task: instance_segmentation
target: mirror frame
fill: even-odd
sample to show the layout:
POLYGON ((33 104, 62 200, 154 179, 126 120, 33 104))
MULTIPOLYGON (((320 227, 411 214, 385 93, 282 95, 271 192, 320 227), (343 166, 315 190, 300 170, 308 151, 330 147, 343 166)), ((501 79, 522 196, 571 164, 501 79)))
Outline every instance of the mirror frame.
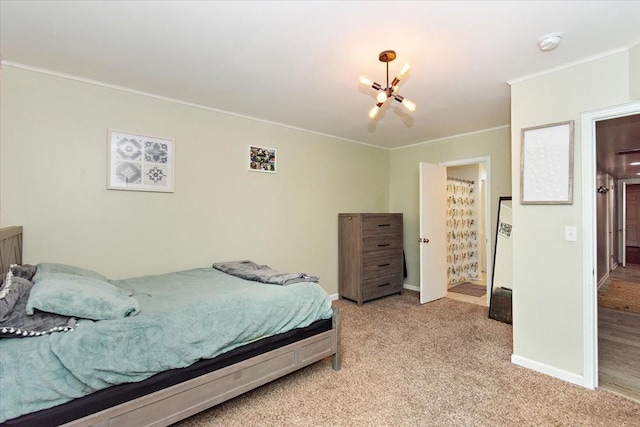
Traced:
POLYGON ((500 320, 492 316, 493 296, 494 292, 494 283, 495 275, 496 259, 498 243, 498 233, 500 222, 500 217, 502 202, 512 200, 512 196, 500 196, 498 202, 497 219, 496 226, 494 250, 492 268, 492 273, 490 291, 490 297, 488 315, 489 318, 495 320, 500 320))

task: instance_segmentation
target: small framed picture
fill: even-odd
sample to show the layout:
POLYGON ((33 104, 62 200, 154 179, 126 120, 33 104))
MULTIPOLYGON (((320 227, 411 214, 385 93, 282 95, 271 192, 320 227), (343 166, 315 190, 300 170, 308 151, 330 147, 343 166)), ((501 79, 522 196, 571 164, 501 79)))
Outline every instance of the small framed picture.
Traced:
POLYGON ((277 173, 277 162, 276 149, 251 145, 249 148, 248 169, 251 171, 271 173, 277 173))
POLYGON ((114 190, 153 191, 154 192, 174 192, 174 141, 170 139, 154 137, 119 131, 109 130, 108 137, 108 172, 107 188, 114 190))
POLYGON ((500 221, 498 228, 498 233, 499 235, 504 237, 509 238, 511 237, 512 229, 512 224, 502 221, 500 221))

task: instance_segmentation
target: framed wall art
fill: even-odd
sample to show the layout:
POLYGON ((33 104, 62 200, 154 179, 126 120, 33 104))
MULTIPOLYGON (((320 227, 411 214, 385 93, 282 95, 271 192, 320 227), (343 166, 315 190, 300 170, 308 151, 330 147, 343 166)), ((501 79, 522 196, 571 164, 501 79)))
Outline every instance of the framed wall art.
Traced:
POLYGON ((573 150, 574 120, 522 129, 521 136, 521 171, 520 190, 521 204, 573 204, 573 150))
POLYGON ((174 141, 170 139, 154 137, 119 131, 109 130, 108 135, 108 177, 107 188, 114 190, 127 190, 161 192, 174 192, 174 141))
POLYGON ((497 229, 498 235, 502 236, 506 238, 510 238, 511 236, 512 228, 512 224, 509 223, 504 221, 499 221, 498 230, 497 229))
POLYGON ((248 169, 251 171, 271 173, 277 173, 277 162, 276 149, 251 145, 249 146, 248 161, 248 169))

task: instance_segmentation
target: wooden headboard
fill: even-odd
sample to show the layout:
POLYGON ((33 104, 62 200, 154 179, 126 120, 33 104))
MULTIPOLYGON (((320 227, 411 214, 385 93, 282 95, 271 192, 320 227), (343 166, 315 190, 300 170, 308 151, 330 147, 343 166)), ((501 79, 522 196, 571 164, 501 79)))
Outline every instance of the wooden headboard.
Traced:
POLYGON ((22 264, 22 226, 12 226, 8 227, 0 228, 0 270, 3 278, 8 271, 11 264, 22 264))

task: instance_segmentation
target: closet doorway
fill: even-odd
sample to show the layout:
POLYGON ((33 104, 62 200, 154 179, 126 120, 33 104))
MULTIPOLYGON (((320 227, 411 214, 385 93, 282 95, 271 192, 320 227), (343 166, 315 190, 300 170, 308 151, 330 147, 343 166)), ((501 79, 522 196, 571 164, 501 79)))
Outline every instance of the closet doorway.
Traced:
MULTIPOLYGON (((446 168, 448 194, 444 196, 448 205, 445 224, 424 224, 425 221, 430 221, 429 216, 421 217, 421 230, 441 228, 448 238, 443 258, 447 259, 447 271, 446 296, 467 302, 488 306, 490 293, 489 288, 491 273, 491 250, 492 245, 491 222, 491 201, 490 157, 483 157, 439 163, 438 165, 446 168), (454 288, 454 292, 449 292, 454 288)), ((421 191, 420 205, 426 211, 433 202, 425 199, 421 191)), ((427 283, 428 269, 424 268, 421 258, 421 283, 427 283)))

